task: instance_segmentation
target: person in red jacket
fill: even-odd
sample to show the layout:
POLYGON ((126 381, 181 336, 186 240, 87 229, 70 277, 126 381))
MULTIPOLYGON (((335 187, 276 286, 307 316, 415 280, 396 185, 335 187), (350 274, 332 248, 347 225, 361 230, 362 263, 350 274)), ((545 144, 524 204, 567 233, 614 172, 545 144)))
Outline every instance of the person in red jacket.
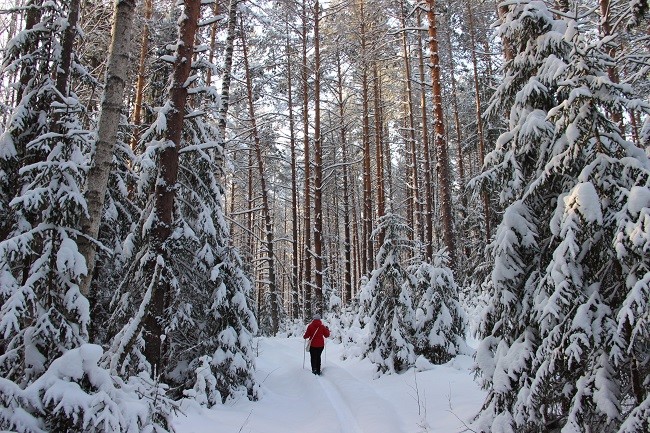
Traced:
POLYGON ((313 317, 313 321, 309 324, 303 338, 306 339, 311 339, 311 343, 309 348, 312 373, 317 375, 321 375, 321 355, 324 349, 325 343, 324 339, 330 336, 330 331, 327 326, 324 325, 320 319, 320 315, 316 314, 313 317))

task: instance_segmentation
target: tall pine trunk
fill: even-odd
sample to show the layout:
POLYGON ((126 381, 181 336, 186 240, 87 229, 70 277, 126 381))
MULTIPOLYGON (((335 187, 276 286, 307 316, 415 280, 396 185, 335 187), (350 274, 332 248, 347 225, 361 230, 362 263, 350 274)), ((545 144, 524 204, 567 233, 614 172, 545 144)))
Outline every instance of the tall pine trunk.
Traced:
POLYGON ((345 122, 345 114, 343 84, 343 80, 340 51, 337 46, 336 58, 337 60, 337 103, 339 110, 339 126, 340 140, 342 148, 343 170, 343 205, 344 227, 344 276, 343 303, 346 305, 350 303, 352 299, 352 255, 351 248, 352 244, 350 224, 351 224, 350 217, 351 208, 350 203, 350 186, 348 162, 349 160, 349 154, 347 144, 347 138, 345 122))
MULTIPOLYGON (((165 133, 166 144, 160 152, 158 163, 158 172, 154 195, 154 218, 152 226, 152 238, 153 248, 157 256, 163 258, 167 255, 165 244, 171 236, 173 224, 173 213, 179 165, 179 155, 188 91, 186 83, 191 71, 195 35, 197 30, 201 4, 200 0, 184 0, 184 6, 179 25, 179 34, 172 74, 172 80, 169 90, 170 109, 167 115, 167 129, 165 133)), ((164 361, 163 354, 163 330, 161 318, 164 314, 166 299, 169 295, 169 282, 162 280, 153 282, 151 297, 148 310, 143 320, 145 345, 145 357, 157 372, 164 361)))
POLYGON ((297 164, 295 129, 295 122, 293 108, 292 77, 291 60, 291 50, 289 38, 289 25, 286 26, 287 38, 286 50, 287 60, 287 96, 288 100, 289 124, 291 163, 291 177, 292 225, 292 257, 291 292, 291 315, 294 319, 299 317, 299 238, 298 201, 297 164))
MULTIPOLYGON (((405 91, 406 99, 405 103, 406 121, 406 148, 409 156, 407 181, 408 185, 407 190, 408 218, 409 224, 413 229, 412 233, 419 237, 420 231, 420 227, 421 207, 419 195, 420 188, 419 184, 418 155, 415 137, 415 124, 413 112, 413 97, 410 54, 408 48, 407 33, 405 30, 402 34, 402 51, 404 59, 405 91)), ((403 0, 400 0, 400 18, 402 28, 406 28, 406 12, 403 0)))
MULTIPOLYGON (((485 157, 485 143, 482 116, 481 107, 481 98, 478 68, 478 62, 476 54, 476 37, 472 7, 470 1, 466 0, 470 39, 472 47, 471 54, 473 69, 473 78, 475 94, 475 114, 477 129, 479 156, 479 161, 482 165, 485 157)), ((488 243, 491 236, 491 230, 490 223, 491 218, 489 204, 489 199, 487 191, 482 191, 481 195, 485 222, 485 239, 488 243)))
POLYGON ((442 89, 441 82, 437 27, 435 15, 435 0, 427 0, 428 9, 427 13, 429 24, 428 28, 432 80, 434 127, 434 138, 437 154, 438 172, 443 241, 450 255, 451 263, 455 263, 455 242, 453 230, 452 200, 448 150, 445 134, 443 112, 442 89))
POLYGON ((307 23, 306 0, 302 0, 302 65, 303 127, 304 151, 304 223, 303 231, 304 235, 304 253, 303 257, 304 263, 303 273, 304 289, 304 300, 305 316, 310 318, 313 313, 312 308, 312 269, 311 232, 312 228, 311 223, 311 168, 309 134, 309 70, 307 62, 307 23))
POLYGON ((132 119, 134 130, 130 148, 135 149, 139 140, 140 134, 140 126, 142 122, 142 111, 144 95, 144 89, 146 81, 145 73, 149 47, 149 25, 153 12, 153 0, 144 0, 144 26, 142 31, 139 61, 138 66, 137 79, 135 93, 135 99, 132 119))
POLYGON ((315 286, 314 288, 316 305, 314 311, 322 315, 324 306, 323 301, 324 268, 323 261, 323 205, 322 201, 323 185, 323 155, 321 129, 320 81, 321 77, 320 66, 320 42, 319 38, 320 6, 319 1, 316 0, 314 6, 314 109, 314 253, 315 275, 315 286))
MULTIPOLYGON (((375 59, 372 66, 373 100, 373 118, 374 128, 375 150, 376 175, 377 195, 377 220, 385 215, 385 189, 383 139, 383 122, 381 112, 380 78, 378 72, 377 62, 375 59)), ((380 238, 377 243, 384 243, 380 238)))
MULTIPOLYGON (((424 242, 426 249, 426 257, 430 259, 433 255, 433 216, 434 200, 432 176, 431 157, 428 124, 428 120, 426 100, 426 90, 424 60, 424 53, 421 35, 418 35, 418 55, 419 59, 418 66, 420 85, 421 128, 423 148, 424 172, 424 194, 425 210, 423 215, 426 226, 424 242)), ((417 11, 417 28, 422 27, 420 11, 417 11)))
POLYGON ((362 103, 362 114, 363 118, 362 131, 363 153, 363 230, 360 237, 365 240, 365 246, 361 246, 363 263, 362 274, 367 274, 374 268, 374 261, 373 245, 371 237, 373 223, 372 210, 371 153, 370 147, 369 102, 368 64, 367 57, 368 56, 366 26, 366 16, 364 8, 364 0, 359 0, 360 32, 361 45, 362 103))
POLYGON ((246 76, 247 100, 253 138, 261 191, 262 207, 264 222, 264 236, 266 243, 266 260, 268 268, 268 279, 267 281, 271 312, 271 334, 276 335, 279 329, 279 300, 275 272, 274 239, 274 233, 269 200, 269 193, 267 184, 263 158, 261 150, 262 145, 258 128, 253 97, 253 88, 250 71, 247 46, 243 25, 241 25, 242 35, 242 41, 243 57, 246 76))

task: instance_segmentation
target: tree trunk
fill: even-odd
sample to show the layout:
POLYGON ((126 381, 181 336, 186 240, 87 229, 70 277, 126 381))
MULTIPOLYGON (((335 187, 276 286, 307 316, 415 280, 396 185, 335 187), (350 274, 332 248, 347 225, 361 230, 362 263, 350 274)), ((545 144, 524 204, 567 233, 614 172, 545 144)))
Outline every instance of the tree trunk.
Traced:
MULTIPOLYGON (((254 225, 254 218, 253 209, 255 209, 255 203, 254 188, 253 175, 254 163, 253 150, 249 148, 248 155, 248 163, 247 165, 248 169, 247 186, 248 208, 246 214, 246 233, 245 244, 248 256, 248 262, 252 264, 253 257, 255 236, 253 235, 254 225)), ((259 302, 257 302, 257 305, 259 309, 259 302)), ((252 269, 250 273, 252 274, 252 269)))
POLYGON ((314 311, 322 315, 324 306, 323 301, 324 270, 323 261, 323 206, 322 201, 323 179, 323 155, 321 131, 320 82, 321 75, 320 68, 320 49, 319 32, 320 10, 319 0, 316 0, 314 6, 314 82, 314 243, 315 277, 315 285, 314 289, 316 297, 316 303, 314 311))
POLYGON ((448 150, 445 138, 440 71, 437 28, 435 14, 435 0, 427 0, 428 8, 427 14, 429 23, 429 39, 432 82, 435 137, 435 144, 437 152, 439 186, 441 195, 440 200, 443 241, 448 250, 452 265, 455 263, 455 243, 453 229, 452 201, 448 150))
MULTIPOLYGON (((385 190, 383 140, 383 122, 381 112, 380 78, 378 73, 377 62, 374 60, 372 69, 373 79, 373 112, 375 143, 376 181, 377 185, 377 220, 385 215, 385 190)), ((384 242, 381 238, 377 241, 380 245, 384 242)))
MULTIPOLYGON (((218 20, 216 19, 219 15, 219 0, 214 0, 212 13, 213 17, 213 21, 210 25, 209 50, 208 61, 210 65, 214 64, 215 53, 216 49, 216 39, 218 28, 218 20)), ((212 68, 208 67, 206 73, 206 83, 209 87, 212 82, 212 68)))
MULTIPOLYGON (((477 129, 479 156, 480 163, 483 163, 485 156, 485 143, 482 116, 481 107, 481 98, 478 68, 478 64, 475 47, 476 41, 473 13, 470 1, 466 0, 470 38, 472 48, 471 53, 473 68, 473 76, 475 95, 475 114, 477 129)), ((485 222, 485 241, 489 242, 491 235, 489 199, 487 191, 482 191, 481 195, 482 199, 485 222)))
POLYGON ((372 193, 371 170, 370 132, 369 119, 369 91, 367 56, 368 54, 366 36, 366 18, 364 8, 364 0, 359 0, 359 15, 361 20, 360 25, 361 50, 362 86, 362 112, 363 120, 362 131, 363 153, 363 229, 361 236, 366 242, 365 248, 362 247, 363 263, 362 274, 367 274, 374 268, 374 262, 373 244, 371 238, 373 222, 372 217, 372 193))
POLYGON ((352 266, 350 216, 350 194, 348 166, 349 157, 348 153, 345 120, 344 103, 343 80, 341 65, 340 51, 337 46, 336 58, 337 60, 337 93, 339 113, 339 122, 340 140, 342 148, 343 172, 343 205, 344 227, 344 275, 343 302, 345 306, 350 303, 352 299, 352 266))
POLYGON ((295 319, 299 317, 299 245, 298 196, 297 173, 297 162, 295 132, 295 123, 293 109, 292 84, 291 53, 291 47, 289 39, 289 29, 287 24, 286 28, 287 38, 286 52, 287 58, 287 83, 289 122, 290 146, 291 158, 292 212, 292 261, 291 290, 291 308, 292 318, 295 319))
MULTIPOLYGON (((601 19, 600 25, 601 29, 600 40, 611 37, 614 32, 610 16, 611 10, 610 0, 599 0, 601 19)), ((615 109, 611 112, 612 120, 617 123, 624 136, 625 133, 625 126, 623 119, 622 113, 619 109, 615 109)), ((612 62, 607 68, 607 73, 609 78, 612 83, 618 84, 620 80, 618 71, 614 62, 612 62)), ((607 48, 607 54, 615 61, 617 48, 613 41, 611 41, 606 44, 607 48)))
MULTIPOLYGON (((166 146, 161 150, 158 163, 158 174, 154 194, 154 221, 152 227, 152 243, 156 255, 163 258, 168 254, 164 246, 171 234, 173 227, 173 213, 179 164, 179 154, 188 92, 186 81, 190 75, 195 35, 197 30, 201 4, 200 0, 184 0, 184 7, 179 24, 179 37, 176 50, 169 96, 171 108, 167 115, 167 129, 165 134, 166 146)), ((145 356, 157 372, 164 361, 162 348, 163 344, 162 338, 164 331, 161 319, 164 315, 165 301, 169 293, 168 283, 160 281, 153 287, 149 309, 143 321, 144 326, 145 356)))
MULTIPOLYGON (((514 54, 511 42, 507 37, 502 38, 502 43, 505 63, 511 60, 514 58, 514 54)), ((507 14, 509 10, 509 5, 505 3, 497 5, 497 11, 499 19, 503 20, 507 14)))
POLYGON ((304 198, 305 202, 304 209, 304 253, 303 257, 304 263, 304 298, 305 316, 310 318, 313 313, 312 308, 312 274, 311 266, 312 262, 311 239, 311 178, 311 165, 309 143, 309 69, 307 63, 307 27, 306 0, 302 0, 302 63, 303 109, 304 161, 304 198))
MULTIPOLYGON (((426 248, 426 258, 430 259, 433 255, 433 205, 434 201, 432 176, 431 157, 429 143, 428 120, 426 101, 425 68, 424 70, 424 53, 421 35, 418 35, 418 46, 420 89, 421 123, 424 160, 424 171, 425 211, 424 218, 426 225, 426 232, 424 241, 426 248)), ((417 16, 417 27, 422 28, 420 11, 418 9, 417 16)))
MULTIPOLYGON (((409 166, 407 194, 407 202, 409 210, 408 215, 408 220, 413 230, 413 234, 420 234, 420 223, 421 209, 419 195, 419 190, 418 155, 415 137, 415 125, 413 113, 413 95, 411 75, 411 63, 407 39, 407 34, 404 30, 402 33, 402 49, 404 60, 405 88, 406 98, 405 108, 407 124, 406 125, 407 132, 406 137, 407 142, 405 146, 410 157, 409 166)), ((400 0, 400 9, 401 13, 400 18, 402 28, 406 29, 406 13, 404 5, 404 0, 400 0)))
MULTIPOLYGON (((457 84, 455 74, 455 65, 451 39, 450 28, 446 33, 447 38, 446 43, 450 60, 450 76, 452 96, 452 105, 457 142, 457 153, 458 181, 460 188, 461 205, 460 216, 464 223, 467 216, 467 209, 468 203, 467 198, 464 192, 465 188, 465 170, 463 146, 463 136, 459 113, 458 102, 457 84)), ((471 253, 468 242, 463 242, 462 249, 464 257, 469 257, 471 253)), ((463 240, 467 238, 466 233, 466 226, 461 223, 461 237, 463 240)))
POLYGON ((257 124, 253 96, 253 89, 250 71, 245 33, 241 23, 243 56, 246 75, 247 96, 251 127, 255 148, 255 152, 257 160, 258 174, 260 178, 262 209, 264 219, 265 229, 266 251, 268 271, 268 286, 271 310, 271 331, 274 336, 279 330, 279 303, 275 272, 274 243, 274 234, 269 201, 269 194, 267 185, 263 159, 261 149, 262 145, 257 124))
POLYGON ((230 88, 232 77, 232 69, 233 59, 234 43, 237 15, 237 8, 240 0, 231 0, 229 6, 228 25, 225 49, 224 69, 221 96, 221 106, 219 113, 218 125, 225 144, 226 130, 226 120, 229 107, 230 92, 230 88))
POLYGON ((79 250, 86 261, 88 271, 81 284, 81 294, 88 295, 93 276, 96 260, 96 241, 99 231, 112 163, 112 159, 117 140, 117 134, 124 97, 124 90, 128 82, 127 72, 129 71, 131 34, 135 4, 134 0, 123 0, 116 4, 113 27, 111 47, 109 55, 104 91, 98 125, 97 139, 92 164, 87 178, 85 195, 88 207, 88 214, 82 216, 80 224, 83 236, 78 239, 79 250))
MULTIPOLYGON (((446 32, 446 44, 448 49, 448 53, 450 61, 450 73, 452 109, 457 142, 457 159, 459 183, 462 189, 464 187, 465 175, 462 146, 463 139, 462 128, 459 115, 458 101, 457 84, 455 74, 455 66, 450 31, 446 32)), ((462 199, 463 207, 466 207, 466 202, 465 195, 462 193, 462 199)))
MULTIPOLYGON (((351 182, 349 186, 351 194, 351 201, 352 237, 352 257, 354 258, 353 265, 353 291, 354 293, 359 286, 360 280, 364 268, 363 255, 361 250, 363 249, 361 237, 362 231, 361 211, 362 205, 360 202, 362 194, 358 189, 358 183, 351 182)), ((350 176, 353 178, 354 174, 350 176)))
MULTIPOLYGON (((26 6, 27 10, 24 29, 28 32, 32 30, 36 24, 41 20, 41 8, 42 0, 29 0, 26 6)), ((29 66, 22 66, 20 74, 20 84, 17 90, 16 101, 21 101, 25 89, 34 72, 33 65, 29 66)), ((31 48, 35 45, 33 40, 28 44, 29 48, 26 50, 31 52, 31 48)))
POLYGON ((64 96, 68 96, 69 92, 69 83, 71 71, 73 50, 77 32, 77 24, 79 19, 80 9, 80 0, 71 0, 69 3, 69 13, 67 19, 67 26, 64 31, 63 38, 61 44, 61 58, 58 70, 56 76, 56 89, 64 96))
MULTIPOLYGON (((15 144, 16 150, 15 163, 10 164, 6 174, 7 178, 4 184, 8 187, 9 191, 4 191, 1 195, 6 197, 6 201, 0 205, 8 206, 9 202, 21 193, 22 183, 19 173, 21 167, 26 164, 25 160, 27 155, 26 143, 31 140, 28 138, 24 140, 17 140, 15 144)), ((15 103, 20 102, 28 85, 34 73, 35 66, 33 56, 29 55, 34 49, 37 43, 32 36, 26 41, 24 50, 21 54, 26 55, 19 72, 19 84, 15 93, 15 103)), ((33 33, 32 31, 41 19, 41 0, 29 0, 26 5, 26 13, 24 29, 27 34, 33 33)), ((3 218, 0 222, 0 241, 4 241, 11 231, 13 223, 12 218, 3 218)), ((4 110, 7 114, 11 115, 11 110, 4 110)))
POLYGON ((135 92, 135 99, 132 120, 134 128, 131 143, 131 149, 135 149, 139 140, 140 134, 140 126, 142 122, 142 110, 144 94, 144 89, 146 81, 145 73, 149 47, 149 25, 153 12, 153 0, 144 0, 144 25, 141 38, 140 56, 138 65, 137 80, 135 92))

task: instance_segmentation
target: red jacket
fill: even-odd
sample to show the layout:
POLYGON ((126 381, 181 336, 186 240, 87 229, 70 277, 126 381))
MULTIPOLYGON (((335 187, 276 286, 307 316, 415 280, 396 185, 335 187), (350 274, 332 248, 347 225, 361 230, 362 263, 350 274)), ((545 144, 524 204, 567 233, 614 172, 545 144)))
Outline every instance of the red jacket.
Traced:
POLYGON ((329 337, 330 335, 330 330, 323 324, 321 320, 313 320, 308 326, 303 338, 306 339, 313 337, 311 344, 312 347, 324 347, 325 343, 324 338, 329 337))

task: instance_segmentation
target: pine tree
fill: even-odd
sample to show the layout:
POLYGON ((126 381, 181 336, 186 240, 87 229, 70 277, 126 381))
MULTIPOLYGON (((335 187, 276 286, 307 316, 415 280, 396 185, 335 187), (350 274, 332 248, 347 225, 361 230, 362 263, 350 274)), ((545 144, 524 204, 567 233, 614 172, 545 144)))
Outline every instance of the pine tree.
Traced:
MULTIPOLYGON (((173 94, 158 112, 157 119, 142 136, 142 144, 146 151, 137 159, 141 174, 139 190, 147 197, 142 218, 125 243, 123 262, 129 264, 115 300, 114 316, 119 319, 121 328, 113 340, 109 355, 111 368, 123 375, 144 369, 172 387, 174 397, 188 396, 210 406, 240 396, 257 397, 257 385, 253 379, 254 359, 252 338, 257 331, 256 319, 248 306, 250 283, 243 271, 240 258, 230 243, 228 226, 224 217, 221 180, 222 140, 216 119, 210 114, 217 112, 217 91, 206 82, 205 68, 213 68, 200 52, 193 61, 190 75, 179 80, 179 76, 173 75, 174 82, 185 87, 191 103, 184 106, 180 125, 171 125, 178 101, 173 94), (160 239, 157 230, 157 188, 161 183, 161 171, 173 169, 173 165, 163 166, 163 152, 170 143, 169 129, 180 128, 178 143, 174 142, 177 154, 176 179, 171 188, 171 212, 167 238, 160 239), (151 355, 151 339, 146 339, 153 318, 160 332, 160 359, 154 364, 151 355), (155 313, 150 307, 157 289, 163 306, 155 313)), ((177 52, 170 58, 179 59, 188 57, 177 52)), ((195 16, 183 11, 188 20, 195 16)), ((203 35, 197 34, 199 44, 203 35)))
POLYGON ((625 139, 618 124, 605 113, 632 111, 648 112, 649 106, 632 96, 630 87, 611 82, 606 70, 612 61, 597 40, 593 41, 584 15, 580 19, 556 18, 543 2, 520 1, 509 6, 500 28, 502 38, 508 41, 514 57, 505 64, 506 76, 491 103, 492 107, 512 105, 509 130, 500 137, 495 150, 487 157, 488 169, 484 175, 502 190, 500 198, 506 208, 490 250, 495 264, 487 284, 491 298, 479 328, 483 341, 477 353, 477 370, 489 395, 477 424, 481 431, 502 432, 577 431, 628 432, 648 429, 648 378, 649 362, 641 353, 647 351, 650 335, 646 326, 649 297, 648 285, 647 231, 642 222, 649 210, 650 163, 644 151, 625 139))
POLYGON ((406 269, 402 263, 405 258, 410 258, 413 253, 413 245, 408 236, 410 229, 402 218, 389 212, 378 221, 377 229, 373 233, 373 237, 383 236, 383 243, 376 256, 375 268, 363 290, 363 298, 369 300, 367 328, 368 332, 365 354, 377 367, 380 372, 403 372, 415 362, 414 347, 411 338, 414 316, 406 269))

